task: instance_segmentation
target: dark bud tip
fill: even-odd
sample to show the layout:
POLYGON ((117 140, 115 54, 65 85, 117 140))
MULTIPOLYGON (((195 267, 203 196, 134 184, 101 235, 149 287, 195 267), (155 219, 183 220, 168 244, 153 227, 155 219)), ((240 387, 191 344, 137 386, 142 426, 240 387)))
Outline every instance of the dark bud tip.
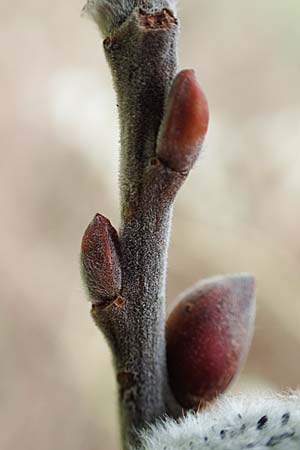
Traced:
POLYGON ((240 274, 208 279, 197 284, 183 295, 167 320, 166 330, 167 346, 167 360, 170 385, 177 400, 184 409, 197 409, 213 399, 224 391, 238 373, 247 355, 253 335, 255 311, 255 283, 253 277, 247 274, 240 274))
POLYGON ((197 159, 208 128, 209 118, 209 112, 206 97, 197 81, 193 70, 182 70, 176 77, 171 88, 164 117, 162 123, 159 134, 157 148, 157 156, 170 168, 178 172, 186 172, 190 170, 197 159))
POLYGON ((93 220, 88 226, 83 237, 81 247, 81 258, 82 276, 89 293, 92 303, 97 304, 102 304, 109 303, 118 296, 121 290, 122 273, 121 272, 121 257, 120 246, 118 236, 116 231, 111 224, 109 220, 100 214, 96 214, 93 220))

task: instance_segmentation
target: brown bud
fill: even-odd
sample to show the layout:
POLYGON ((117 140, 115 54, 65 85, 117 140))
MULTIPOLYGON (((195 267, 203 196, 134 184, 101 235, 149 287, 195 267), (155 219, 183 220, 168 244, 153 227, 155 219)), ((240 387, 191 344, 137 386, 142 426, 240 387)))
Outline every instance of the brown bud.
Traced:
POLYGON ((187 409, 192 408, 197 409, 214 398, 225 390, 239 371, 247 355, 253 334, 255 311, 255 289, 254 278, 250 275, 241 274, 208 279, 203 281, 184 294, 168 318, 166 327, 167 349, 167 358, 169 378, 174 395, 181 406, 187 409))
POLYGON ((120 258, 120 245, 117 233, 111 224, 109 220, 100 214, 96 215, 85 231, 82 241, 81 250, 81 263, 83 279, 87 287, 91 300, 93 304, 104 304, 109 303, 119 295, 121 288, 121 280, 122 276, 120 258))
POLYGON ((209 116, 208 106, 206 98, 195 77, 194 71, 190 70, 182 70, 176 77, 171 88, 167 104, 165 113, 159 134, 157 148, 157 157, 169 167, 175 171, 180 172, 186 172, 190 170, 195 162, 198 156, 208 128, 209 116))

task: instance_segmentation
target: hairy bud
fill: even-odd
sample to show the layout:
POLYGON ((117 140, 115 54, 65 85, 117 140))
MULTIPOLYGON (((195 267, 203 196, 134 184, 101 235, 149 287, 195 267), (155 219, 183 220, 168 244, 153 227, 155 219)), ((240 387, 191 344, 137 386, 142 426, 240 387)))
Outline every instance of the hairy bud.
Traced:
POLYGON ((299 450, 300 446, 300 391, 288 395, 280 394, 273 394, 269 392, 266 394, 237 396, 233 397, 225 396, 212 404, 207 409, 196 414, 190 413, 186 415, 178 421, 167 418, 141 431, 140 436, 141 440, 139 450, 224 450, 240 450, 244 449, 261 450, 299 450))
POLYGON ((186 172, 190 170, 195 162, 198 156, 208 128, 209 116, 208 106, 206 98, 195 77, 194 71, 190 70, 182 70, 176 77, 173 83, 169 96, 164 117, 159 134, 157 148, 157 155, 159 159, 172 169, 178 172, 186 172))
POLYGON ((169 378, 173 393, 180 404, 186 409, 192 408, 196 409, 204 405, 226 389, 238 372, 247 354, 252 337, 255 312, 254 288, 254 280, 252 276, 243 274, 209 279, 200 283, 184 294, 176 307, 171 313, 167 321, 166 333, 167 341, 167 355, 169 378))
POLYGON ((122 276, 120 259, 120 246, 118 236, 116 231, 111 224, 109 220, 100 214, 96 215, 85 231, 82 241, 81 250, 81 263, 83 279, 87 287, 91 300, 93 304, 99 304, 104 306, 116 298, 120 294, 122 276))

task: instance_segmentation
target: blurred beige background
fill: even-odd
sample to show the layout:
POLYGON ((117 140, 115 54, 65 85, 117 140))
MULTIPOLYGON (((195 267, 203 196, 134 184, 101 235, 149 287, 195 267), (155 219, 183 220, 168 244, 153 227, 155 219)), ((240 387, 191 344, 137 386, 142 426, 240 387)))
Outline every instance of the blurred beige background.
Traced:
MULTIPOLYGON (((118 128, 114 95, 98 32, 93 24, 80 18, 81 0, 64 1, 26 0, 10 3, 2 0, 0 22, 1 165, 0 170, 1 236, 1 260, 0 344, 1 360, 0 406, 0 449, 6 450, 71 450, 117 450, 118 440, 114 383, 109 353, 103 338, 91 322, 79 275, 78 253, 82 232, 96 211, 103 213, 117 226, 119 218, 117 178, 118 166, 118 128)), ((249 271, 256 275, 258 287, 258 312, 255 339, 247 365, 235 389, 296 387, 300 380, 300 151, 300 0, 205 1, 199 0, 182 0, 178 8, 181 21, 180 67, 194 67, 209 100, 211 113, 210 129, 204 152, 181 192, 176 203, 169 261, 168 292, 169 299, 200 278, 226 272, 249 271)))

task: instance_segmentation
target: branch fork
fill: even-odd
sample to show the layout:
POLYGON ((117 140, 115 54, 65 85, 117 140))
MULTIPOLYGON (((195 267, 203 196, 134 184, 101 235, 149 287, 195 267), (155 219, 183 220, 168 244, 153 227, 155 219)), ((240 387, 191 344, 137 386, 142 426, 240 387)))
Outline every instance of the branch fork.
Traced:
POLYGON ((198 157, 208 128, 209 114, 206 98, 192 70, 182 70, 176 77, 178 22, 173 13, 173 2, 102 0, 89 1, 85 9, 96 22, 105 36, 103 45, 106 57, 111 69, 118 102, 121 136, 120 178, 121 210, 121 224, 118 233, 105 216, 97 214, 84 233, 81 250, 81 265, 82 275, 92 306, 92 318, 104 334, 111 348, 118 387, 123 449, 139 444, 139 431, 163 416, 179 417, 183 410, 199 408, 225 390, 238 371, 246 355, 252 336, 254 312, 254 282, 250 275, 229 276, 202 282, 180 297, 177 305, 166 322, 165 305, 165 286, 167 253, 173 204, 177 193, 198 157))

